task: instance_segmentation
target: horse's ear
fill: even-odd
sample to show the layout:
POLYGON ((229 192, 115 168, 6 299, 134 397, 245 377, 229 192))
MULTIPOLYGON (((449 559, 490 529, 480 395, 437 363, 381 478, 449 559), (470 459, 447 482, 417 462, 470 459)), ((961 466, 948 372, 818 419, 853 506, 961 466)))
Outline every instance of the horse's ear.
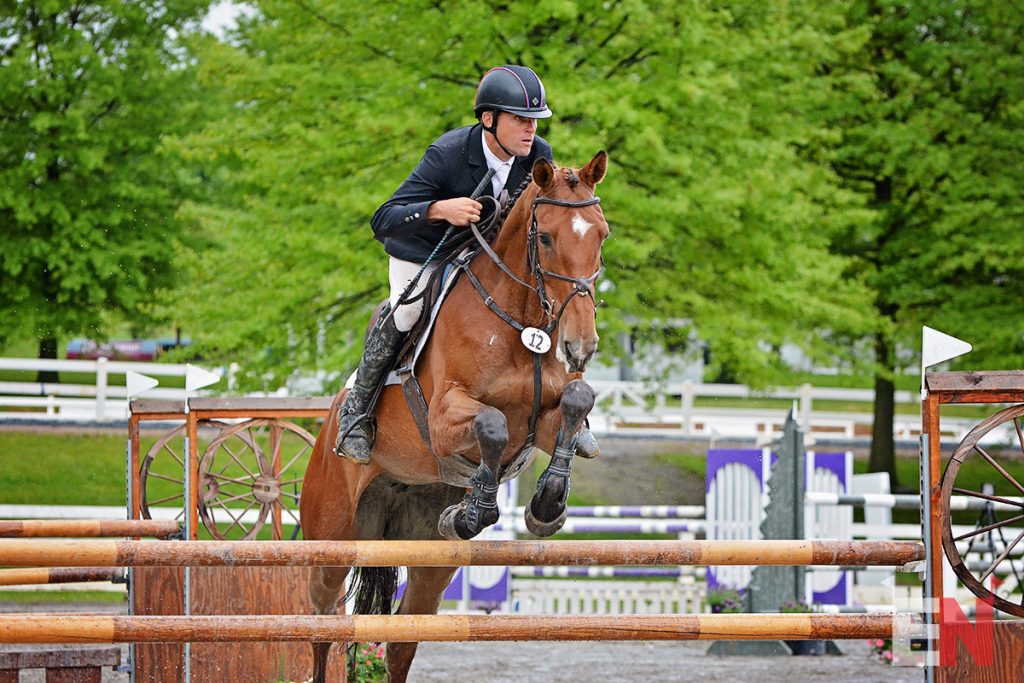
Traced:
POLYGON ((533 179, 540 189, 544 190, 548 189, 554 180, 554 168, 550 162, 543 158, 538 158, 533 165, 532 173, 533 179))
POLYGON ((605 176, 607 168, 607 154, 603 149, 595 155, 595 157, 582 168, 579 175, 582 181, 588 186, 593 187, 600 183, 605 176))

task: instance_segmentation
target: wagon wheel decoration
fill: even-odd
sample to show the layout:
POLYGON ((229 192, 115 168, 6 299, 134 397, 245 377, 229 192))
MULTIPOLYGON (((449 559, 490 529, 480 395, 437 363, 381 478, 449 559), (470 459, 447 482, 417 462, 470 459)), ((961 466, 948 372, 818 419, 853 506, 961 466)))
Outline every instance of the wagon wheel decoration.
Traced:
POLYGON ((253 540, 269 520, 275 540, 283 537, 283 522, 299 525, 298 512, 299 494, 307 457, 316 438, 295 424, 275 418, 262 418, 245 421, 225 429, 208 445, 199 461, 199 488, 198 511, 205 527, 215 539, 253 540))
MULTIPOLYGON (((162 435, 147 452, 140 465, 140 507, 142 518, 152 519, 153 508, 170 507, 177 509, 175 520, 183 522, 185 511, 185 489, 184 474, 188 457, 184 440, 187 425, 183 424, 162 435)), ((227 428, 230 424, 215 420, 200 420, 198 424, 199 430, 227 428)))
POLYGON ((1024 458, 1024 404, 1005 409, 977 425, 960 443, 947 466, 942 478, 942 539, 944 551, 960 581, 976 596, 984 600, 991 600, 995 608, 1018 617, 1024 617, 1024 578, 1021 571, 1021 553, 1024 549, 1024 523, 1024 483, 1006 470, 1005 463, 1024 458), (952 525, 951 498, 955 495, 986 501, 979 521, 971 532, 954 535, 952 525), (988 467, 994 485, 978 491, 956 486, 956 479, 961 465, 970 458, 979 467, 988 467), (995 449, 980 445, 981 438, 1005 423, 1011 423, 1015 437, 997 459, 992 453, 995 449), (969 563, 965 557, 970 553, 984 552, 989 549, 988 559, 969 563))

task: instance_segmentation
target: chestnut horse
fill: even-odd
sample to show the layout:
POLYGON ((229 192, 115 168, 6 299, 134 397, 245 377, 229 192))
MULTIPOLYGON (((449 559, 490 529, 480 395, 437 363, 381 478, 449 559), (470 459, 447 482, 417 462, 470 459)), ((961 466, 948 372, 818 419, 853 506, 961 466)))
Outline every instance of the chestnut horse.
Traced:
MULTIPOLYGON (((581 169, 557 168, 542 158, 533 167, 533 182, 523 191, 490 248, 483 248, 467 265, 440 310, 434 331, 415 368, 428 414, 421 431, 400 386, 385 387, 376 411, 379 423, 370 465, 358 465, 333 454, 341 392, 316 442, 302 488, 301 515, 304 538, 311 540, 432 539, 469 539, 499 519, 496 498, 499 482, 513 477, 534 458, 535 448, 553 455, 526 513, 528 528, 538 536, 549 536, 563 526, 575 438, 594 403, 594 392, 582 379, 583 370, 597 347, 595 286, 608 227, 593 190, 606 174, 607 157, 603 150, 581 169)), ((407 586, 397 614, 435 614, 455 568, 409 567, 407 586)), ((365 568, 360 571, 355 613, 390 613, 397 575, 396 568, 365 568)), ((317 614, 335 614, 348 568, 314 568, 309 592, 317 614)), ((419 643, 387 643, 386 660, 391 683, 405 681, 419 643)), ((329 643, 314 643, 314 682, 325 681, 329 643)))

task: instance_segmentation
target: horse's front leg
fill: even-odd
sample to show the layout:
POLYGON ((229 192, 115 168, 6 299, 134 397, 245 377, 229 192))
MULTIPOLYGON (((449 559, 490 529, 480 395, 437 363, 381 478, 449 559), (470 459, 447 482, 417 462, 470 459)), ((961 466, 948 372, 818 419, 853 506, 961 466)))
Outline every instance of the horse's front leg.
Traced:
POLYGON ((471 488, 461 502, 443 511, 438 522, 438 531, 445 538, 451 540, 467 540, 476 536, 482 530, 498 521, 499 513, 496 500, 499 486, 499 475, 501 458, 508 444, 509 438, 506 418, 499 410, 476 401, 462 391, 453 390, 445 397, 442 410, 436 416, 442 426, 432 430, 432 441, 439 453, 457 453, 468 449, 474 438, 482 460, 471 480, 471 488))
POLYGON ((595 392, 584 380, 573 380, 563 390, 560 406, 562 420, 553 454, 548 466, 539 478, 536 491, 525 511, 525 522, 530 532, 539 537, 546 537, 555 533, 563 526, 567 516, 566 503, 568 497, 572 459, 575 452, 576 438, 594 404, 595 392))

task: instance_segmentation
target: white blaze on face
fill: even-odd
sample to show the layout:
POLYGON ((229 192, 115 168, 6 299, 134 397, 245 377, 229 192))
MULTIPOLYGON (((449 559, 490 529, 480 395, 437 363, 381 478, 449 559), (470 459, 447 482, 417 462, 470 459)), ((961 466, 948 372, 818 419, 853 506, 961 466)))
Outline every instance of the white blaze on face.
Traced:
POLYGON ((576 211, 572 219, 572 226, 574 231, 578 234, 580 238, 583 238, 591 227, 593 227, 592 224, 587 221, 576 211))

